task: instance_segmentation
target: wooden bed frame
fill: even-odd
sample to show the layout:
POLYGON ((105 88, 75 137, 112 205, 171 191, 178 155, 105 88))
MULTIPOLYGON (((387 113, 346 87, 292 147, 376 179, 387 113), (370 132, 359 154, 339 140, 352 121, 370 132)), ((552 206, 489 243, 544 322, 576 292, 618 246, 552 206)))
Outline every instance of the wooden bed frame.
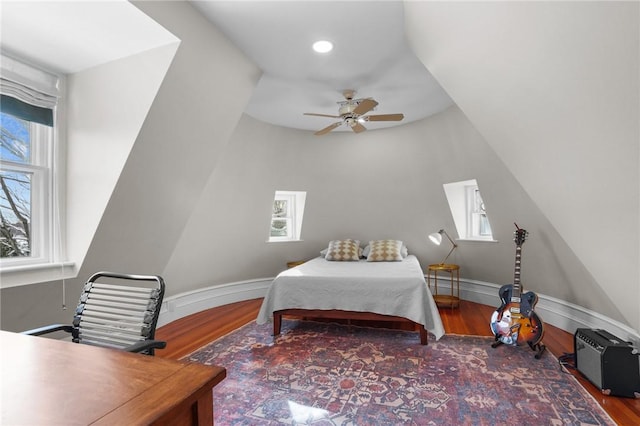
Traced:
POLYGON ((387 321, 407 323, 412 324, 415 330, 417 326, 420 336, 420 342, 423 346, 428 344, 428 333, 424 326, 413 321, 403 317, 379 314, 368 312, 347 311, 339 310, 320 310, 298 309, 286 309, 273 312, 274 337, 281 333, 282 315, 289 315, 298 317, 302 317, 336 319, 354 320, 377 321, 387 321))

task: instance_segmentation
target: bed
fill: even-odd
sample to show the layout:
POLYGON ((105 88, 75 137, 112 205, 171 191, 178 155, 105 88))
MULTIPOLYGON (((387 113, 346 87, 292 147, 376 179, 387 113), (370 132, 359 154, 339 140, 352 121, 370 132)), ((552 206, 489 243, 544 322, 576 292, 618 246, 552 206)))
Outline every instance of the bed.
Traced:
POLYGON ((317 318, 352 319, 382 321, 396 321, 413 323, 419 331, 421 344, 427 344, 427 332, 431 332, 437 340, 444 335, 444 328, 435 303, 425 281, 424 274, 417 258, 408 254, 399 261, 368 261, 364 259, 348 261, 332 261, 320 256, 293 268, 281 272, 273 281, 262 304, 257 320, 258 325, 273 321, 275 335, 280 334, 282 315, 290 315, 317 318))

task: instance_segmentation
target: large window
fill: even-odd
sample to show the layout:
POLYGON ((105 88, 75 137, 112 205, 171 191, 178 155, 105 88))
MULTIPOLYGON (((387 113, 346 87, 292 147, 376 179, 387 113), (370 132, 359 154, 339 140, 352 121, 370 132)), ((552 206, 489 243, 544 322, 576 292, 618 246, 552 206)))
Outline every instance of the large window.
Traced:
POLYGON ((443 185, 444 189, 454 221, 460 239, 487 241, 493 241, 493 237, 485 205, 477 182, 474 178, 470 180, 450 183, 443 185))
POLYGON ((276 191, 274 197, 268 242, 283 241, 296 241, 300 240, 304 207, 306 199, 306 192, 302 191, 276 191))
POLYGON ((56 179, 54 175, 55 145, 55 112, 58 97, 50 93, 57 90, 58 78, 2 55, 2 73, 0 77, 0 262, 4 268, 24 264, 48 263, 54 260, 54 245, 58 237, 54 224, 54 197, 57 193, 56 179))

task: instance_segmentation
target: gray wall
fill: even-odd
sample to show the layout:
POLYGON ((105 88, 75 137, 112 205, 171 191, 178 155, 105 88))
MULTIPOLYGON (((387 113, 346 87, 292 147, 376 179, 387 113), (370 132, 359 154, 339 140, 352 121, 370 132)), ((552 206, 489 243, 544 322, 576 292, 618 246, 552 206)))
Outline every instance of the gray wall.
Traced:
MULTIPOLYGON (((162 272, 202 191, 247 103, 260 71, 187 2, 139 2, 137 6, 182 40, 141 127, 135 129, 134 143, 127 145, 127 137, 119 137, 111 146, 99 129, 107 122, 116 127, 118 112, 132 107, 122 103, 104 102, 93 113, 82 111, 84 122, 70 124, 79 128, 74 134, 77 142, 68 146, 68 158, 84 164, 71 166, 67 181, 69 208, 68 236, 78 270, 78 278, 66 280, 66 305, 75 307, 82 283, 93 272, 100 270, 158 274, 162 272), (110 181, 114 167, 123 167, 114 184, 110 181), (102 149, 86 150, 94 143, 102 144, 102 149), (90 184, 97 176, 100 180, 94 185, 90 184), (87 240, 86 227, 92 228, 87 240), (95 204, 104 205, 98 212, 95 204)), ((61 310, 63 297, 62 282, 44 283, 1 289, 1 321, 3 329, 19 330, 53 322, 69 321, 73 311, 61 310)), ((120 70, 128 68, 132 74, 145 76, 147 61, 127 58, 70 77, 70 90, 77 86, 83 93, 71 93, 68 97, 86 102, 77 102, 80 109, 97 103, 84 89, 89 88, 99 97, 101 92, 95 88, 105 86, 104 70, 117 70, 106 89, 126 92, 129 88, 114 83, 122 82, 120 70)), ((147 98, 134 99, 130 102, 147 103, 147 98)), ((75 117, 72 105, 69 116, 75 117)), ((135 128, 128 121, 126 128, 135 128)))
MULTIPOLYGON (((582 263, 622 313, 627 324, 640 331, 640 2, 405 2, 405 13, 408 38, 418 56, 483 136, 582 263)), ((587 294, 593 306, 599 306, 595 295, 587 294)))
POLYGON ((307 132, 271 126, 244 115, 223 154, 223 160, 211 176, 164 271, 172 294, 223 283, 273 276, 283 269, 287 261, 315 257, 331 238, 355 238, 365 241, 384 238, 402 239, 423 265, 439 262, 448 250, 428 243, 427 235, 444 227, 455 236, 455 229, 441 184, 474 178, 478 179, 498 243, 462 242, 452 259, 461 265, 462 277, 497 283, 507 283, 513 280, 515 245, 513 241, 514 221, 531 233, 522 250, 522 281, 526 289, 576 303, 621 321, 621 316, 503 163, 456 106, 423 121, 395 128, 357 134, 333 133, 319 138, 307 132), (307 190, 307 199, 302 234, 303 242, 266 243, 273 193, 277 190, 307 190))

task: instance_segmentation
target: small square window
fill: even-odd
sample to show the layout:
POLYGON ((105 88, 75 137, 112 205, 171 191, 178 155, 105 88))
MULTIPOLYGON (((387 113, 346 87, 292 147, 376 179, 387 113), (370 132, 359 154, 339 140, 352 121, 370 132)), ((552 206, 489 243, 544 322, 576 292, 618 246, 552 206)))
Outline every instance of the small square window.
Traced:
POLYGON ((474 179, 470 180, 445 184, 444 189, 459 237, 461 239, 488 241, 493 241, 493 237, 486 209, 485 203, 482 197, 477 181, 474 179))
POLYGON ((300 191, 276 191, 273 202, 268 242, 279 241, 293 241, 300 240, 300 236, 305 202, 306 198, 306 192, 300 191))

